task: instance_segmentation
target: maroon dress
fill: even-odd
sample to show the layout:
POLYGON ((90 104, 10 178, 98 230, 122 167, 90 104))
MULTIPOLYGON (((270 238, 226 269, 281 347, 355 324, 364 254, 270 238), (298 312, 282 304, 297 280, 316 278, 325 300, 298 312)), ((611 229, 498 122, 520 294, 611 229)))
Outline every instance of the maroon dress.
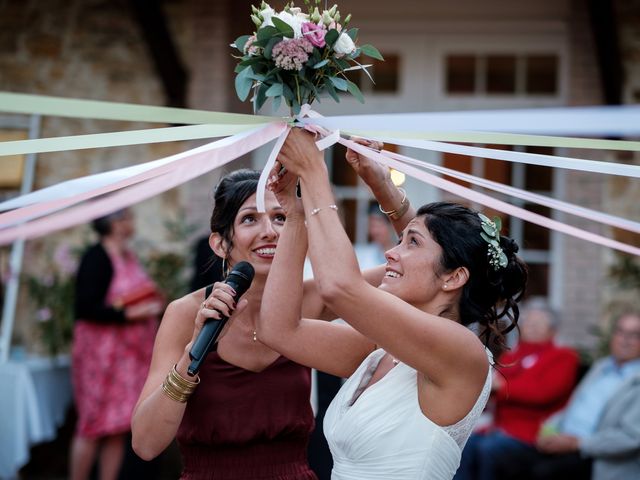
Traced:
POLYGON ((177 437, 183 459, 182 479, 209 480, 228 480, 253 479, 276 480, 316 480, 316 476, 308 466, 307 457, 307 444, 314 425, 314 420, 310 402, 310 370, 281 356, 262 372, 255 373, 227 363, 215 351, 210 353, 199 372, 201 383, 189 400, 177 437))

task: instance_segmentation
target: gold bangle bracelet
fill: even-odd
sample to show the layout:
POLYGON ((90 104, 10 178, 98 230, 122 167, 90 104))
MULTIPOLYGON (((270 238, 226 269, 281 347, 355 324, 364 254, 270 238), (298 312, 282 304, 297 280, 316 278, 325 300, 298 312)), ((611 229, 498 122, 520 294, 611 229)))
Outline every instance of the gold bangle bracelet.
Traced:
POLYGON ((408 202, 406 191, 402 188, 398 187, 398 190, 403 194, 402 198, 399 208, 388 211, 383 210, 381 205, 379 205, 379 208, 382 213, 388 216, 391 220, 396 221, 402 218, 409 208, 410 203, 408 202))
POLYGON ((162 386, 162 390, 167 396, 173 400, 181 403, 185 403, 195 390, 197 386, 200 382, 200 378, 198 376, 195 382, 190 381, 182 377, 177 371, 176 364, 164 379, 162 386))

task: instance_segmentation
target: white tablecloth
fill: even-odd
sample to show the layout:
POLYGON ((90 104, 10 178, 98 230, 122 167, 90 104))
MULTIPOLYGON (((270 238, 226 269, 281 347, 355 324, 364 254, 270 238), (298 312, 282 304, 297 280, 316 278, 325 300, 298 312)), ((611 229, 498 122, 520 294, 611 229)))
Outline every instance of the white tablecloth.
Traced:
POLYGON ((54 439, 58 428, 63 422, 72 398, 69 357, 47 358, 38 357, 21 360, 11 360, 4 364, 0 364, 0 478, 14 478, 21 467, 28 463, 30 447, 35 444, 54 439))

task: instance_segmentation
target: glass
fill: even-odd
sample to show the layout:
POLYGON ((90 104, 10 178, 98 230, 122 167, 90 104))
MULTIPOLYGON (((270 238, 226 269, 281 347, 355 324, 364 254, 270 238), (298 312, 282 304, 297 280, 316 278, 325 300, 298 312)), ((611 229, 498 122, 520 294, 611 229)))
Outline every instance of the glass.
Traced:
POLYGON ((516 57, 512 55, 491 55, 487 57, 487 93, 498 94, 511 94, 515 93, 516 87, 516 57))
POLYGON ((476 86, 475 76, 476 68, 476 58, 472 55, 451 55, 446 58, 446 89, 447 93, 474 93, 476 86))
POLYGON ((531 94, 557 94, 558 72, 558 66, 559 60, 557 55, 530 55, 525 58, 526 64, 526 93, 531 94))

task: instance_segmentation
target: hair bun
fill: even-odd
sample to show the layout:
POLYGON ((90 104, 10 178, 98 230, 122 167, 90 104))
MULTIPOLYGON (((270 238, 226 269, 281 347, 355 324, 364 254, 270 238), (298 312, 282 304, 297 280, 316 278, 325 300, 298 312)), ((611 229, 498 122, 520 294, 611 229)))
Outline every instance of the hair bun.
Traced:
POLYGON ((519 246, 515 240, 509 237, 501 236, 501 245, 507 257, 511 257, 519 251, 519 246))

